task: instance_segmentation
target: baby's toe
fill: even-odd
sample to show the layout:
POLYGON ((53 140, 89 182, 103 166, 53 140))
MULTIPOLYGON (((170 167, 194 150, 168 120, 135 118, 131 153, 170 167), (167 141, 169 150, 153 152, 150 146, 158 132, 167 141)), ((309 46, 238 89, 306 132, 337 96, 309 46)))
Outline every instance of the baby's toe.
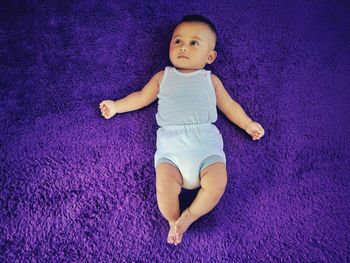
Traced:
POLYGON ((180 244, 182 240, 182 234, 176 234, 175 237, 175 244, 180 244))
POLYGON ((171 236, 169 236, 168 239, 168 243, 170 244, 174 244, 174 238, 171 236))
POLYGON ((173 234, 169 233, 167 240, 168 243, 170 244, 174 244, 175 242, 175 236, 173 234))
POLYGON ((169 229, 167 240, 168 243, 173 244, 175 243, 175 238, 174 227, 174 223, 171 223, 169 229))

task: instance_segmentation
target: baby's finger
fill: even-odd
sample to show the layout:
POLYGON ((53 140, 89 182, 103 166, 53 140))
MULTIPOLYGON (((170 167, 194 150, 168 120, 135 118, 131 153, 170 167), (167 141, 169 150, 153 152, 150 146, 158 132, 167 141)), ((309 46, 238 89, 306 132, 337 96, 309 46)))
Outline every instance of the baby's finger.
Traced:
POLYGON ((102 109, 102 111, 107 112, 108 112, 108 107, 107 107, 104 105, 102 109))

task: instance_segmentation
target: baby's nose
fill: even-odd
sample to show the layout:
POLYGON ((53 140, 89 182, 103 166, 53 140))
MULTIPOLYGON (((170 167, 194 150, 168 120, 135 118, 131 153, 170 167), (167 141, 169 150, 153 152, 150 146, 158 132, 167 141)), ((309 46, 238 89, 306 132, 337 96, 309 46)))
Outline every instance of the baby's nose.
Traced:
POLYGON ((188 51, 188 48, 187 48, 183 46, 184 47, 180 47, 180 50, 181 52, 188 51))

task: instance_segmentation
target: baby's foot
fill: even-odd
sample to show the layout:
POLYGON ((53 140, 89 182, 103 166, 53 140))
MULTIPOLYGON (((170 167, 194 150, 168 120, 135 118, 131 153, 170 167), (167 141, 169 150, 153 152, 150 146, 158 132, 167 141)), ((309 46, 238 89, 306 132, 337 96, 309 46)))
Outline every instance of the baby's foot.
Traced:
POLYGON ((169 222, 170 227, 167 240, 168 243, 177 245, 177 244, 181 243, 182 239, 182 234, 179 234, 175 233, 175 222, 169 222))
POLYGON ((189 209, 187 208, 182 214, 179 219, 175 222, 175 233, 178 234, 183 234, 193 222, 200 218, 190 213, 189 209))

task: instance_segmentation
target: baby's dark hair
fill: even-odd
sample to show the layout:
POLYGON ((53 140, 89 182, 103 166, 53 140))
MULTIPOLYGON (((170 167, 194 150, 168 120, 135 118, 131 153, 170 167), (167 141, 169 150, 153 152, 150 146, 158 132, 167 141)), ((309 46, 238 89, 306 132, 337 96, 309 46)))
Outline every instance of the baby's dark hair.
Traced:
MULTIPOLYGON (((217 32, 215 27, 213 23, 207 18, 201 15, 187 15, 183 17, 181 21, 180 21, 175 25, 174 29, 179 25, 182 23, 187 22, 200 22, 206 24, 214 34, 215 38, 214 44, 215 43, 217 42, 217 32)), ((214 45, 215 47, 215 44, 214 45)))

